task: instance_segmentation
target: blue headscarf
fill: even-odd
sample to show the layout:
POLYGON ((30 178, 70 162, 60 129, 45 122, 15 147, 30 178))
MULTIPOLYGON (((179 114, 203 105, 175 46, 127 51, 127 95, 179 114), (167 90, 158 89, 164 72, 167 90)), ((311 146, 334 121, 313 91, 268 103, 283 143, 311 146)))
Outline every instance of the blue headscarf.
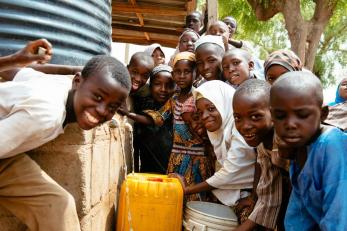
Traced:
POLYGON ((336 95, 335 100, 334 102, 331 102, 327 105, 329 106, 333 106, 335 105, 343 102, 347 100, 343 98, 342 98, 339 93, 339 89, 342 83, 345 79, 343 79, 339 84, 336 91, 336 95))

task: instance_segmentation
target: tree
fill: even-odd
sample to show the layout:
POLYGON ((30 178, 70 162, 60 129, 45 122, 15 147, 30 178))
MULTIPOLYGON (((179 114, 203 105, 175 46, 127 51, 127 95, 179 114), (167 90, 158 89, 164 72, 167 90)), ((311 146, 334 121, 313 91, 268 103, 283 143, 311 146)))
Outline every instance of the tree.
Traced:
POLYGON ((265 53, 281 48, 290 47, 301 59, 306 67, 311 70, 319 76, 324 84, 330 83, 333 81, 331 69, 338 66, 346 67, 346 53, 347 49, 342 46, 346 42, 347 34, 343 33, 347 26, 347 18, 346 14, 347 4, 346 0, 275 0, 249 0, 245 1, 239 0, 230 1, 226 0, 219 0, 219 10, 221 18, 230 14, 235 17, 241 26, 241 31, 238 38, 250 40, 264 48, 265 53), (334 54, 338 54, 337 58, 334 54))

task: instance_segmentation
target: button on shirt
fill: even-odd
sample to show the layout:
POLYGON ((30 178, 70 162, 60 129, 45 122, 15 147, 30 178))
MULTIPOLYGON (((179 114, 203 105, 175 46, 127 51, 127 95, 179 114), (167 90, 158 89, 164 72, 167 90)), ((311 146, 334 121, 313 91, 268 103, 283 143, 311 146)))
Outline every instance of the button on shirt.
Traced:
POLYGON ((65 107, 69 91, 72 85, 72 81, 69 77, 62 75, 50 75, 39 72, 29 68, 24 68, 18 72, 12 81, 8 82, 0 83, 0 159, 11 157, 38 147, 56 138, 59 134, 63 133, 63 129, 62 125, 66 115, 66 111, 65 107))

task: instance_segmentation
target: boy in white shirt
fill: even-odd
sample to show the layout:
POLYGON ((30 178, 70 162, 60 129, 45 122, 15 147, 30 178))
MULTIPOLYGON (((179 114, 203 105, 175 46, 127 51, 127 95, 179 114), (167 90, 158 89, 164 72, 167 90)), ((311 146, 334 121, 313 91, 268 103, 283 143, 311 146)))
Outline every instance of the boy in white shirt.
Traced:
MULTIPOLYGON (((48 75, 28 68, 0 73, 7 80, 13 80, 9 82, 0 83, 0 196, 0 205, 8 209, 28 226, 29 230, 53 230, 62 231, 81 230, 73 197, 44 172, 40 168, 30 157, 23 153, 40 146, 52 140, 63 132, 63 128, 67 123, 77 122, 80 127, 85 130, 91 129, 112 118, 117 109, 125 100, 129 93, 131 85, 129 75, 125 66, 112 57, 101 55, 93 58, 89 61, 81 72, 76 73, 73 79, 63 75, 48 75)), ((9 68, 4 65, 0 65, 5 70, 9 68)))

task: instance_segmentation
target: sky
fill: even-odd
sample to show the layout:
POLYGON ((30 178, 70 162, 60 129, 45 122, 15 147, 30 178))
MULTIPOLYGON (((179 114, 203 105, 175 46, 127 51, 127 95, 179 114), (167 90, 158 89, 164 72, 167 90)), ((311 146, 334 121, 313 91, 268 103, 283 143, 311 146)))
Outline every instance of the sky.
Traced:
MULTIPOLYGON (((131 56, 136 52, 143 51, 147 47, 145 46, 131 44, 128 44, 129 54, 127 59, 126 54, 126 44, 124 43, 112 43, 112 46, 111 55, 119 60, 125 65, 127 65, 131 56)), ((342 75, 336 77, 337 81, 337 83, 336 84, 331 86, 326 89, 324 89, 324 102, 327 103, 334 101, 335 97, 336 90, 338 82, 342 79, 342 75)), ((164 52, 165 54, 166 62, 168 62, 170 58, 174 53, 175 49, 171 48, 163 47, 164 52)), ((342 70, 339 72, 344 73, 344 76, 347 76, 347 70, 342 70)))

